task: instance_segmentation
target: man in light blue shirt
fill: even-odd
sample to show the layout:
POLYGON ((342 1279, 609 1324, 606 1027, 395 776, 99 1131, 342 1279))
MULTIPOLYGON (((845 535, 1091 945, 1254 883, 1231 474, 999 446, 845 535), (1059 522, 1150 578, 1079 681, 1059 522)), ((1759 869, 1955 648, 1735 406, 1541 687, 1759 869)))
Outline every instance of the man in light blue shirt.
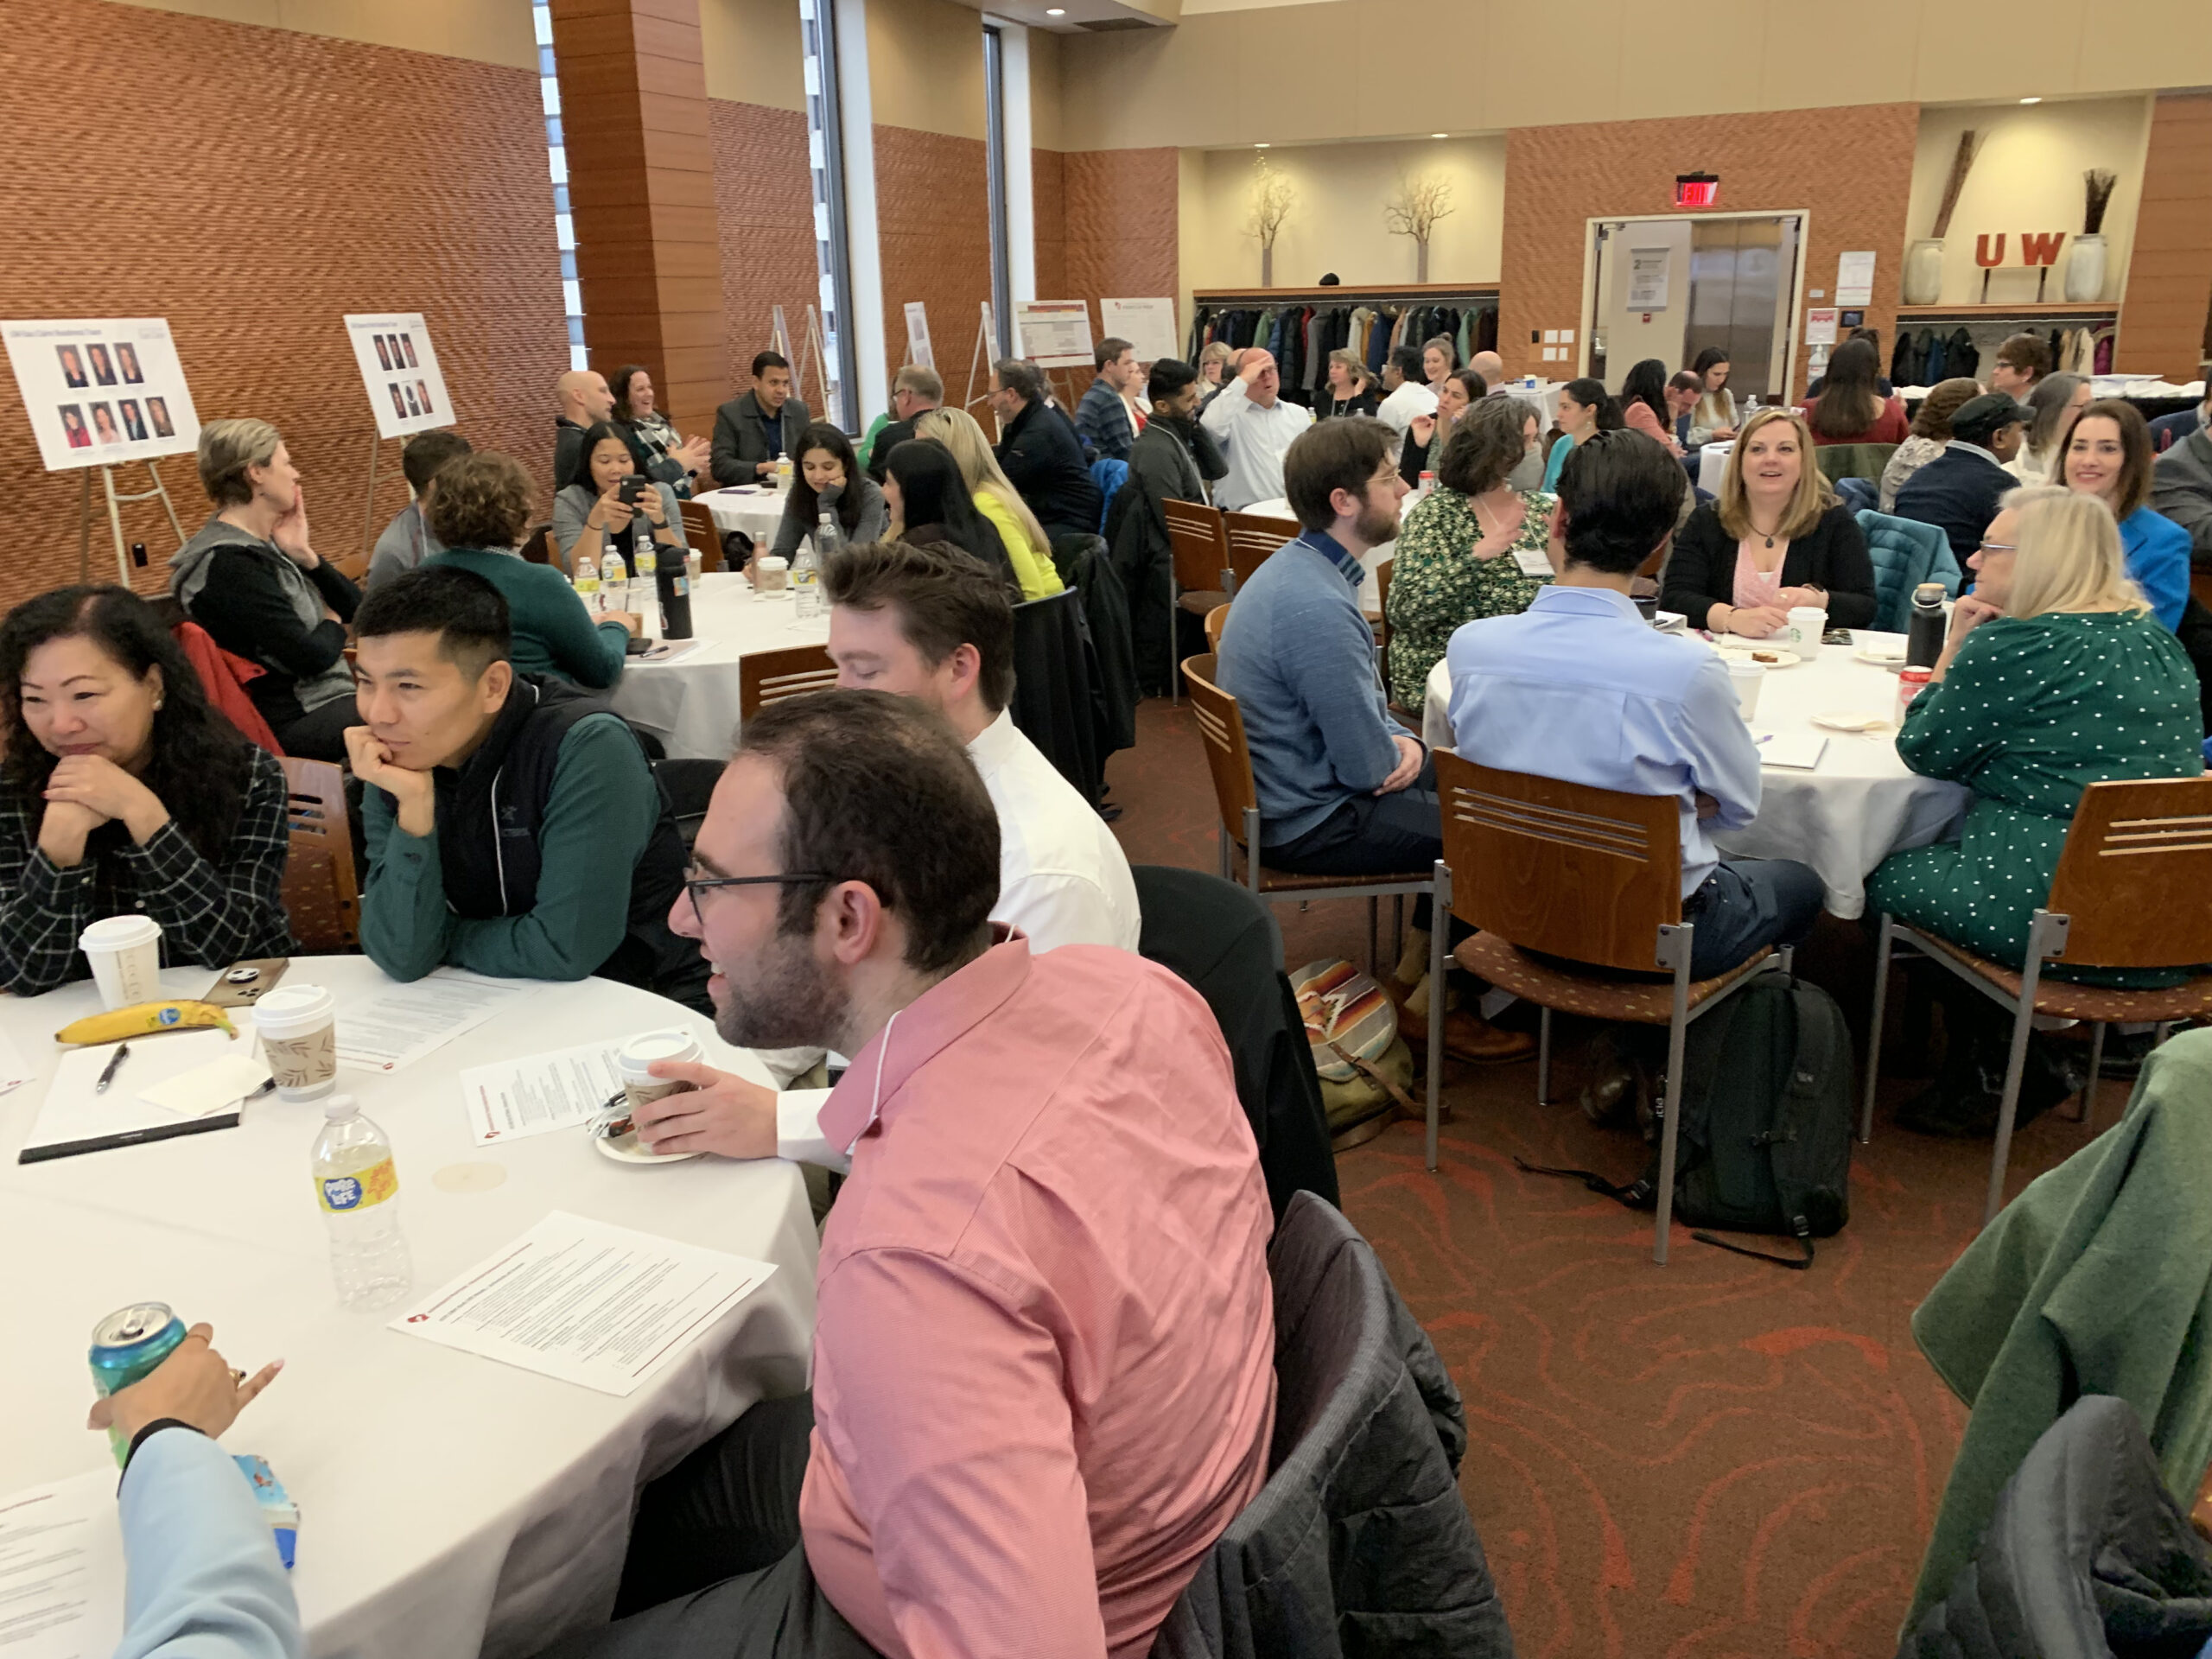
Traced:
POLYGON ((299 1659, 306 1649, 296 1604, 267 1521, 248 1479, 216 1440, 282 1368, 279 1361, 248 1379, 211 1348, 212 1327, 194 1325, 181 1345, 147 1378, 94 1404, 89 1427, 114 1429, 130 1448, 118 1496, 127 1577, 125 1630, 113 1659, 299 1659))
MULTIPOLYGON (((1268 558, 1239 589, 1219 645, 1217 683, 1240 702, 1262 818, 1260 856, 1269 867, 1298 874, 1344 875, 1429 871, 1441 853, 1440 817, 1432 763, 1422 743, 1389 715, 1375 666, 1373 633, 1358 603, 1363 552, 1395 537, 1404 485, 1395 465, 1396 435, 1380 421, 1342 418, 1312 425, 1290 445, 1282 464, 1287 495, 1304 532, 1268 558)), ((1453 1014, 1447 1022, 1446 1044, 1460 1058, 1487 1061, 1518 1058, 1532 1047, 1525 1034, 1497 1031, 1470 1014, 1453 1014)), ((1409 947, 1407 962, 1426 959, 1428 900, 1421 899, 1414 917, 1420 957, 1409 947)), ((1409 1001, 1417 1020, 1428 1001, 1418 994, 1409 1001)))
POLYGON ((1694 925, 1691 975, 1700 980, 1726 972, 1763 946, 1800 943, 1819 912, 1824 887, 1816 874, 1801 862, 1721 858, 1710 832, 1744 828, 1758 815, 1761 786, 1758 757, 1721 660, 1700 643, 1654 632, 1629 597, 1635 572, 1672 532, 1686 480, 1680 463, 1640 433, 1602 433, 1575 448, 1563 468, 1548 554, 1558 575, 1522 615, 1472 621, 1454 632, 1448 647, 1451 721, 1459 754, 1482 766, 1635 794, 1675 796, 1680 810, 1683 921, 1694 925))

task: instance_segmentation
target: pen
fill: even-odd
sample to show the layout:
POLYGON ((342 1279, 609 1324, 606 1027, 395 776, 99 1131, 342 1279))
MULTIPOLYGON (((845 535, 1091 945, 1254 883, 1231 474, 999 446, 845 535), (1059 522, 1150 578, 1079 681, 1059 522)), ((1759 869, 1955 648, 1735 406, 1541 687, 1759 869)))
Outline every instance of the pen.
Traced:
POLYGON ((106 1092, 130 1051, 127 1041, 118 1046, 116 1052, 101 1072, 96 1084, 94 1091, 96 1095, 106 1092))

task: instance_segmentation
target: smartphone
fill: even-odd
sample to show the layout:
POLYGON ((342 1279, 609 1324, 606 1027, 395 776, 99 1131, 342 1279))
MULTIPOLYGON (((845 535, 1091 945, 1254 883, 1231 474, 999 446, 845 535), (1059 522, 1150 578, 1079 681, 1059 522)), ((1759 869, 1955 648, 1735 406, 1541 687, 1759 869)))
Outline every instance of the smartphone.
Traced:
POLYGON ((618 499, 624 504, 634 505, 639 499, 649 481, 639 475, 633 474, 626 476, 620 481, 618 499))
POLYGON ((200 999, 217 1007, 250 1007, 280 981, 289 966, 289 957, 247 959, 235 963, 219 975, 211 989, 200 999))

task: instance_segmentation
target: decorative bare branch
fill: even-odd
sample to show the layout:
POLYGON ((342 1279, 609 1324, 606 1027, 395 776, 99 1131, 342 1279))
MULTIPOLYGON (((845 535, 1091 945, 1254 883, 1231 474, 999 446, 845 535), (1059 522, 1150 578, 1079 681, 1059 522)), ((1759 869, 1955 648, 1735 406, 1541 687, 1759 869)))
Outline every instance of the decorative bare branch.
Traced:
POLYGON ((1973 129, 1961 133, 1931 231, 1933 238, 1940 240, 1945 237, 1966 180, 1976 159, 1980 145, 1980 135, 1973 129))
POLYGON ((1449 179, 1435 174, 1424 174, 1409 181, 1401 175, 1395 190, 1382 204, 1389 233, 1411 237, 1423 250, 1428 245, 1436 222, 1454 212, 1452 184, 1449 179))
POLYGON ((1257 238, 1262 249, 1271 251, 1282 227, 1296 204, 1296 188, 1290 179, 1273 168, 1266 155, 1256 156, 1249 194, 1250 213, 1246 233, 1257 238))

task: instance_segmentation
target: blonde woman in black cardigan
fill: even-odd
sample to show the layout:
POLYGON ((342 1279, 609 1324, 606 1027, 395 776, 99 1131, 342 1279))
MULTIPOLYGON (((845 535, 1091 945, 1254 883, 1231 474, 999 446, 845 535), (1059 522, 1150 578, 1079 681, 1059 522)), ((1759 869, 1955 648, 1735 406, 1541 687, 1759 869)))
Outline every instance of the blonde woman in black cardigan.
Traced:
POLYGON ((1761 410, 1745 423, 1730 454, 1718 501, 1699 506, 1679 533, 1663 578, 1661 607, 1687 615, 1693 626, 1762 639, 1783 626, 1792 607, 1816 605, 1827 610, 1829 626, 1862 628, 1873 624, 1877 604, 1873 569, 1863 535, 1852 512, 1839 502, 1815 460, 1810 434, 1793 410, 1761 410))

